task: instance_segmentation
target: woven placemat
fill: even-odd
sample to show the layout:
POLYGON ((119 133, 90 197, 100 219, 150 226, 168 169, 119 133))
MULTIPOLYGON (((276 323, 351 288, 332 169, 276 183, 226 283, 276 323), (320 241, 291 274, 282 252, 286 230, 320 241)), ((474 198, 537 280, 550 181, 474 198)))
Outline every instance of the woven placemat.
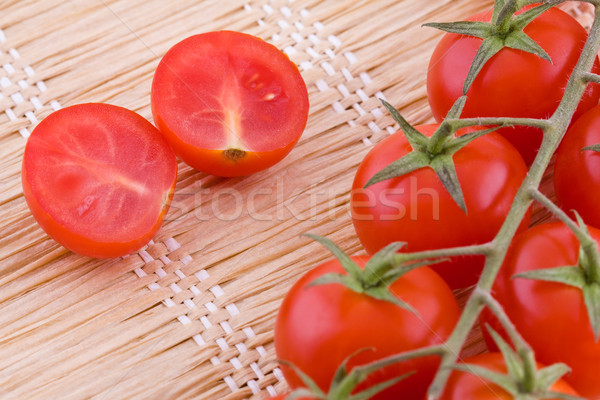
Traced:
MULTIPOLYGON (((355 169, 372 145, 397 129, 376 98, 383 97, 400 108, 411 123, 432 122, 426 99, 425 81, 428 59, 441 33, 420 26, 425 22, 455 20, 490 7, 491 1, 467 0, 326 0, 167 1, 153 0, 4 0, 0 10, 0 399, 263 399, 286 389, 274 352, 272 330, 277 309, 287 289, 304 272, 330 256, 326 250, 299 235, 307 231, 329 237, 350 253, 363 251, 353 231, 347 202, 355 169), (49 239, 34 221, 23 199, 20 181, 20 166, 25 140, 39 120, 63 106, 86 102, 107 102, 132 109, 150 120, 149 93, 153 71, 168 48, 191 34, 220 29, 238 30, 259 36, 278 46, 299 66, 309 89, 311 108, 308 126, 298 145, 285 160, 266 171, 245 178, 223 179, 201 174, 180 162, 176 192, 169 215, 156 238, 137 254, 108 261, 90 259, 73 254, 49 239)), ((590 21, 587 9, 566 5, 584 24, 590 21)), ((483 350, 480 338, 474 335, 466 351, 474 354, 483 350)))

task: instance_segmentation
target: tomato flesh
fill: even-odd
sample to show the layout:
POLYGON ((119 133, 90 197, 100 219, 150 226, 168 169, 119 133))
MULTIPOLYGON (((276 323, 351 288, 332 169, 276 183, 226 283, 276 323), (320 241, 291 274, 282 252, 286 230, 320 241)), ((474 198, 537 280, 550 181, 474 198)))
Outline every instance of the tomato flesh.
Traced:
POLYGON ((280 50, 259 38, 238 32, 222 31, 201 34, 190 37, 173 46, 162 59, 154 75, 151 97, 153 115, 157 126, 171 144, 177 154, 187 163, 198 170, 220 176, 234 176, 245 175, 270 167, 287 155, 299 139, 307 122, 308 110, 308 95, 306 86, 297 67, 280 50))
POLYGON ((126 255, 140 248, 152 238, 160 226, 173 194, 177 172, 175 155, 157 129, 136 113, 117 106, 90 103, 69 107, 55 112, 42 121, 35 129, 27 142, 23 159, 22 180, 25 198, 34 216, 42 228, 58 242, 74 252, 93 257, 107 258, 126 255))

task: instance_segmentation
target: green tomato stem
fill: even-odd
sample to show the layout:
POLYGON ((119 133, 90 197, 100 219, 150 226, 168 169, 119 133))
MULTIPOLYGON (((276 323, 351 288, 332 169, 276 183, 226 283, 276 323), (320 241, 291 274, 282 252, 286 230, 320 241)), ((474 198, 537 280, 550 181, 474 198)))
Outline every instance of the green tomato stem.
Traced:
POLYGON ((516 126, 527 126, 536 127, 542 129, 547 129, 551 123, 547 120, 542 119, 524 118, 496 117, 481 117, 477 118, 468 118, 451 120, 447 121, 453 130, 457 130, 462 128, 474 126, 499 126, 503 127, 516 126))
MULTIPOLYGON (((596 4, 595 17, 590 33, 577 63, 565 89, 564 95, 557 109, 550 119, 549 125, 544 128, 544 139, 536 157, 515 198, 505 221, 494 240, 495 248, 486 258, 486 262, 476 290, 490 292, 510 244, 518 228, 532 201, 530 194, 531 188, 538 187, 557 147, 565 133, 569 123, 585 90, 587 84, 581 76, 591 70, 600 45, 600 27, 599 8, 596 4)), ((468 300, 460 317, 458 324, 446 343, 448 351, 443 355, 440 367, 428 392, 428 399, 433 400, 439 398, 449 377, 452 367, 455 363, 462 348, 483 307, 479 297, 472 295, 468 300)))
MULTIPOLYGON (((544 1, 536 0, 520 0, 519 2, 520 8, 529 5, 540 3, 556 5, 557 5, 573 0, 542 0, 544 1)), ((600 5, 600 0, 578 0, 579 2, 588 3, 593 5, 596 6, 600 5)))
POLYGON ((531 393, 535 390, 537 375, 537 366, 534 351, 518 331, 516 327, 509 318, 502 306, 489 292, 476 289, 472 296, 479 297, 481 301, 496 317, 509 337, 517 352, 523 364, 524 377, 522 381, 523 385, 523 391, 526 393, 531 393))
POLYGON ((429 142, 427 150, 430 154, 438 155, 443 148, 444 144, 448 138, 454 134, 455 130, 452 130, 450 126, 446 124, 442 123, 432 136, 429 142))
POLYGON ((579 260, 580 266, 584 269, 586 276, 587 283, 596 283, 600 284, 600 259, 598 249, 598 245, 594 239, 590 236, 586 228, 580 226, 561 209, 535 187, 530 192, 531 197, 545 207, 570 229, 576 236, 587 259, 583 263, 583 260, 579 260))
POLYGON ((537 371, 538 371, 534 353, 531 349, 527 350, 523 350, 518 352, 519 355, 523 364, 524 376, 522 382, 524 386, 523 386, 522 390, 526 393, 532 393, 536 390, 537 376, 537 371))
POLYGON ((497 25, 497 32, 501 35, 506 35, 510 28, 510 24, 512 17, 516 11, 520 10, 520 3, 516 0, 510 0, 505 3, 498 16, 497 25))
MULTIPOLYGON (((444 147, 444 143, 448 140, 449 137, 453 136, 456 131, 445 121, 443 121, 436 130, 429 141, 427 148, 427 153, 434 155, 439 155, 442 151, 444 147)), ((459 119, 466 103, 467 97, 465 96, 461 96, 456 100, 447 114, 445 119, 459 119)))
POLYGON ((583 74, 582 75, 582 80, 583 78, 584 82, 591 83, 596 83, 596 84, 600 83, 600 75, 594 73, 588 72, 583 74))
POLYGON ((518 353, 525 352, 533 352, 529 345, 521 335, 504 310, 500 303, 488 292, 476 289, 472 295, 473 296, 479 297, 480 301, 494 314, 506 332, 518 353))
POLYGON ((584 250, 589 258, 591 255, 591 260, 585 265, 588 282, 592 282, 600 285, 600 261, 598 258, 597 244, 595 242, 591 244, 587 243, 582 245, 584 250))
POLYGON ((531 198, 539 203, 558 218, 562 222, 575 234, 580 242, 586 242, 589 238, 582 232, 580 228, 575 221, 568 216, 562 209, 555 204, 547 197, 537 188, 533 188, 529 191, 531 198))
POLYGON ((429 259, 436 259, 456 256, 475 255, 487 255, 492 253, 494 246, 492 242, 482 244, 458 247, 445 249, 431 250, 409 253, 398 253, 393 256, 392 261, 395 266, 401 265, 406 262, 429 259))
POLYGON ((350 373, 351 375, 356 374, 356 376, 364 376, 370 374, 388 366, 401 362, 421 357, 432 356, 436 355, 441 356, 445 354, 448 350, 444 345, 434 345, 393 355, 376 361, 376 362, 355 367, 350 373))

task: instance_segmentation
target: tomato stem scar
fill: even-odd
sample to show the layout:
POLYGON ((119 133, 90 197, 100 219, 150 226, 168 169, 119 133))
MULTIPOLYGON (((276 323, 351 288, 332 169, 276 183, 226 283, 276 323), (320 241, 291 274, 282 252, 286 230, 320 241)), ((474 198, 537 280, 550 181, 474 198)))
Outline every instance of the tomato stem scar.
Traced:
POLYGON ((246 155, 246 151, 240 149, 230 148, 231 149, 224 150, 223 153, 224 157, 231 161, 236 162, 245 157, 246 155))

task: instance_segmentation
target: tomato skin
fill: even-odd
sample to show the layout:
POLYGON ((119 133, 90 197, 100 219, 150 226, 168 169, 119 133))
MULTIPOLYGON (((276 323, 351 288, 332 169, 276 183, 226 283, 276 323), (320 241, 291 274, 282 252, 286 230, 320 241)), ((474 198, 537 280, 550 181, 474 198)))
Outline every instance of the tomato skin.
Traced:
MULTIPOLYGON (((565 376, 565 380, 584 397, 592 399, 600 398, 600 384, 595 373, 591 373, 600 363, 600 343, 595 342, 581 290, 564 284, 538 281, 511 277, 516 274, 531 270, 571 265, 575 265, 578 259, 579 244, 573 233, 563 223, 553 222, 536 226, 515 237, 493 288, 494 295, 501 304, 518 330, 535 351, 536 357, 541 363, 550 364, 557 362, 564 362, 572 368, 571 373, 565 376)), ((489 312, 482 315, 483 321, 497 328, 498 324, 489 312)), ((590 234, 600 244, 600 230, 589 227, 590 234)))
MULTIPOLYGON (((451 373, 445 389, 439 400, 513 400, 513 396, 498 386, 476 375, 461 371, 456 370, 451 373)), ((506 373, 507 369, 504 359, 500 353, 495 352, 493 353, 485 353, 467 358, 463 361, 465 363, 478 365, 497 372, 506 373)), ((551 390, 559 393, 568 394, 576 396, 577 394, 568 384, 561 379, 554 384, 551 390)))
POLYGON ((600 207, 598 207, 598 194, 600 190, 600 153, 592 151, 582 151, 583 147, 600 144, 600 106, 596 106, 581 116, 571 127, 567 132, 557 151, 554 172, 554 185, 557 198, 562 207, 565 211, 576 210, 582 217, 587 224, 600 228, 600 207))
MULTIPOLYGON (((478 75, 467 93, 468 98, 461 117, 513 117, 546 118, 552 115, 562 98, 567 81, 579 57, 587 36, 585 29, 570 15, 556 8, 552 8, 542 14, 524 28, 524 32, 542 47, 551 58, 552 64, 532 54, 517 50, 505 48, 491 58, 478 75)), ((475 55, 482 41, 480 38, 454 34, 445 34, 435 49, 430 60, 427 78, 428 100, 436 121, 441 121, 457 98, 461 96, 464 82, 475 55)), ((542 141, 542 131, 536 128, 514 127, 499 130, 521 153, 527 164, 531 164, 542 141)), ((597 105, 600 97, 600 86, 589 84, 574 116, 574 120, 585 111, 597 105)), ((491 21, 491 11, 473 16, 469 20, 491 21)), ((592 69, 594 73, 600 73, 600 64, 597 58, 592 69)))
MULTIPOLYGON (((514 147, 498 134, 491 133, 475 140, 456 153, 453 157, 469 214, 464 213, 448 193, 432 169, 423 168, 400 177, 377 183, 365 189, 361 189, 375 173, 412 150, 410 145, 402 133, 398 132, 378 143, 366 156, 359 167, 354 180, 351 201, 351 208, 354 227, 361 242, 368 253, 373 254, 391 242, 399 241, 408 243, 401 251, 418 251, 484 243, 494 238, 506 216, 527 169, 521 157, 514 147)), ((476 282, 483 266, 484 256, 467 256, 431 266, 454 289, 468 286, 476 282)), ((416 128, 430 137, 437 125, 425 125, 416 128)), ((521 229, 525 229, 529 222, 529 212, 521 225, 521 229)))
POLYGON ((27 142, 23 159, 22 178, 24 197, 35 219, 46 233, 63 246, 79 254, 99 258, 109 258, 123 256, 139 249, 154 237, 167 212, 173 195, 177 174, 176 158, 168 144, 154 126, 136 113, 120 107, 104 104, 88 103, 65 108, 51 114, 36 127, 27 142))
POLYGON ((181 159, 202 172, 224 177, 248 175, 267 168, 282 160, 297 143, 306 125, 309 107, 307 88, 297 67, 287 56, 274 46, 254 36, 232 31, 218 31, 191 36, 173 46, 165 55, 158 66, 153 79, 151 95, 152 112, 155 123, 181 159))
MULTIPOLYGON (((447 338, 458 320, 459 309, 451 291, 442 279, 428 267, 419 268, 408 273, 391 285, 391 293, 413 306, 420 314, 420 318, 409 311, 391 303, 377 300, 363 294, 358 294, 339 284, 307 286, 318 277, 330 272, 343 273, 343 269, 337 260, 331 260, 320 265, 306 274, 293 286, 284 299, 277 317, 275 329, 275 347, 278 358, 291 362, 312 378, 324 390, 328 389, 335 372, 345 359, 359 350, 365 350, 351 359, 348 365, 348 369, 394 354, 439 343, 447 338)), ((375 400, 402 399, 422 399, 439 365, 439 358, 431 356, 394 365, 374 374, 356 389, 355 393, 365 388, 416 369, 415 374, 374 397, 375 400)), ((284 375, 292 388, 303 387, 302 381, 288 367, 282 367, 284 375)), ((363 257, 354 257, 358 264, 364 266, 367 259, 363 257)))

